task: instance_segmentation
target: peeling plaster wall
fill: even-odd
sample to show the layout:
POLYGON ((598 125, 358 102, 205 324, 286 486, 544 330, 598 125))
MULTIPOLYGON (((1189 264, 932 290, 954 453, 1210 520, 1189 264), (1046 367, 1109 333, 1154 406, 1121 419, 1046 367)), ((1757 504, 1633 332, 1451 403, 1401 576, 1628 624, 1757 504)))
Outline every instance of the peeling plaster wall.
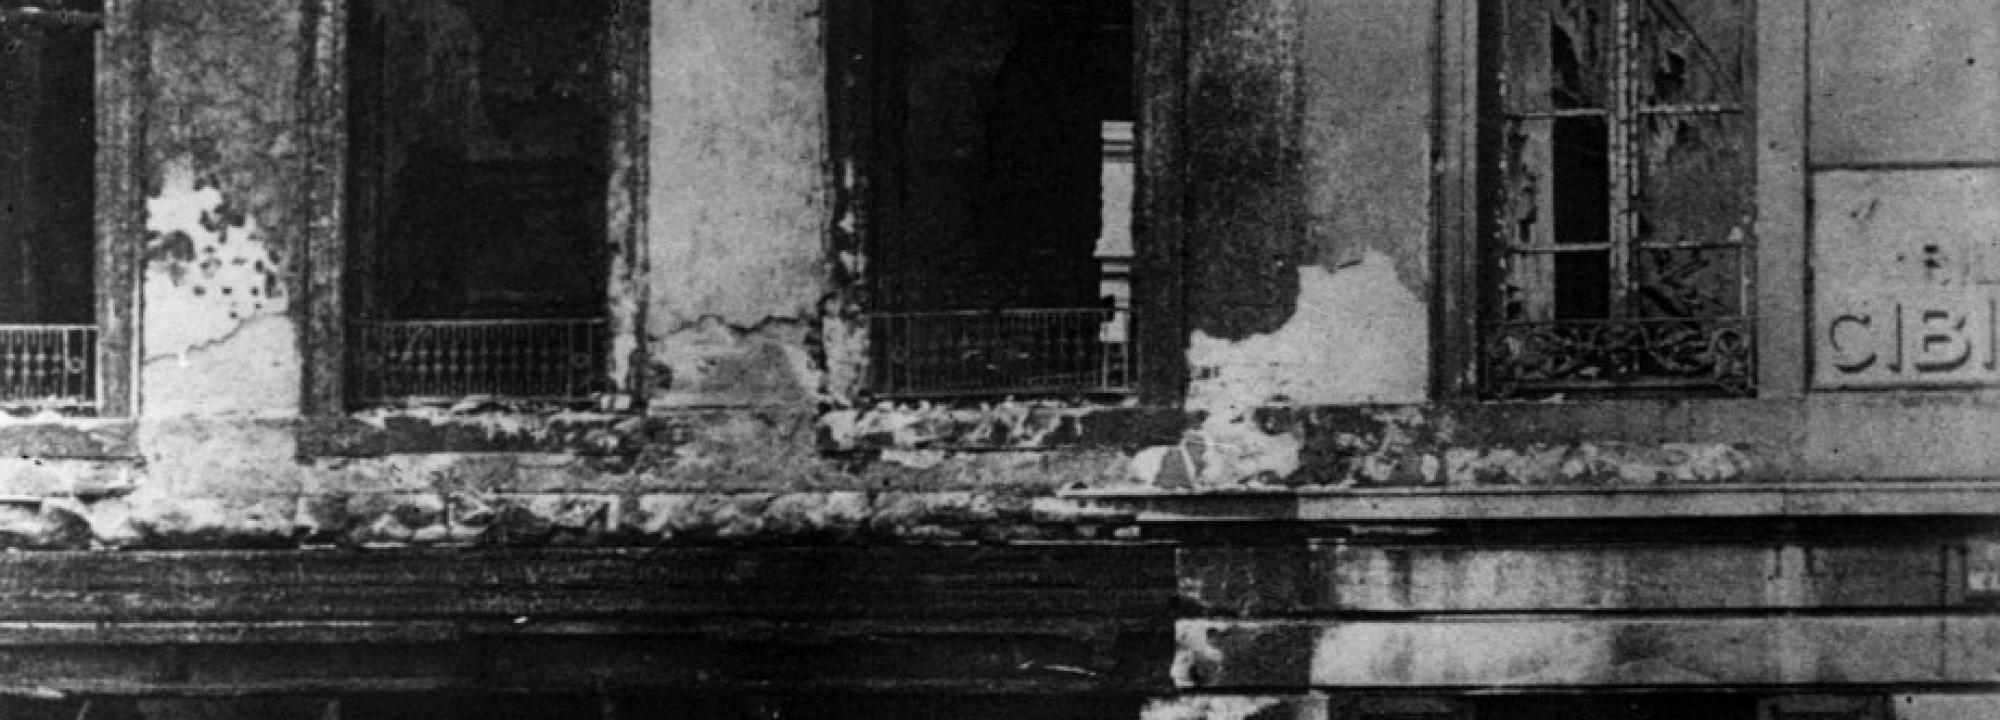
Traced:
POLYGON ((298 83, 303 40, 299 5, 258 0, 207 0, 203 2, 149 3, 142 21, 151 42, 152 92, 142 171, 147 202, 143 305, 142 414, 149 417, 237 415, 291 416, 298 411, 300 364, 297 324, 288 301, 299 285, 292 261, 301 248, 298 83))
MULTIPOLYGON (((763 351, 760 341, 716 342, 714 323, 745 330, 772 318, 804 318, 814 313, 828 283, 823 237, 828 221, 823 200, 826 96, 818 3, 743 3, 720 0, 659 0, 653 4, 650 222, 652 303, 647 332, 673 391, 698 392, 715 384, 702 378, 705 358, 735 356, 715 362, 733 366, 774 361, 792 351, 763 351)), ((760 372, 786 374, 784 364, 760 372)))
POLYGON ((1331 3, 1263 2, 1197 3, 1215 14, 1195 18, 1209 23, 1193 53, 1190 86, 1194 209, 1189 240, 1197 268, 1193 279, 1190 407, 1207 411, 1280 400, 1301 403, 1420 402, 1428 396, 1429 158, 1430 75, 1408 70, 1430 65, 1434 15, 1420 7, 1384 0, 1331 3))
POLYGON ((824 272, 820 238, 826 226, 822 202, 825 119, 824 63, 820 42, 820 10, 817 3, 728 3, 717 0, 656 0, 653 7, 652 76, 652 209, 655 269, 673 282, 655 284, 662 306, 688 316, 715 314, 737 321, 760 319, 773 309, 800 312, 817 300, 824 272))
MULTIPOLYGON (((1200 446, 1199 481, 1221 483, 1283 478, 1299 470, 1301 438, 1258 429, 1251 412, 1267 404, 1417 403, 1429 397, 1430 73, 1409 71, 1431 65, 1434 19, 1429 5, 1384 0, 1314 3, 1260 0, 1253 2, 1198 2, 1190 64, 1191 212, 1188 243, 1193 258, 1187 408, 1206 417, 1191 435, 1200 446)), ((1169 452, 1158 448, 1137 463, 1142 476, 1169 452)))

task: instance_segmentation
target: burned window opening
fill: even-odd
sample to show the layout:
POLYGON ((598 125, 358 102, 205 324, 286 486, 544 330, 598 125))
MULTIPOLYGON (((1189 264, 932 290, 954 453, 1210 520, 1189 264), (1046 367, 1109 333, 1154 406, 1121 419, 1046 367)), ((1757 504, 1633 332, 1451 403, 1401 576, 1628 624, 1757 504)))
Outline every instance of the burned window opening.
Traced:
POLYGON ((96 256, 97 252, 97 36, 102 23, 101 2, 0 2, 0 95, 7 99, 0 107, 0 406, 12 412, 90 412, 97 404, 98 349, 96 256))
POLYGON ((358 406, 453 401, 476 395, 512 402, 585 403, 604 389, 608 271, 607 213, 614 104, 609 65, 611 1, 576 2, 432 0, 401 2, 356 0, 349 13, 348 302, 351 321, 350 402, 358 406))
POLYGON ((1607 720, 1753 720, 1759 717, 1759 697, 1753 694, 1718 692, 1677 692, 1658 694, 1587 694, 1567 696, 1533 695, 1480 698, 1473 700, 1474 714, 1480 720, 1555 720, 1567 718, 1595 718, 1607 720))
POLYGON ((1751 109, 1743 89, 1752 81, 1752 0, 1490 0, 1485 15, 1498 29, 1486 35, 1497 65, 1481 75, 1492 105, 1484 110, 1500 130, 1501 145, 1482 152, 1498 186, 1486 195, 1489 247, 1484 250, 1480 383, 1484 397, 1503 398, 1570 393, 1655 391, 1751 394, 1753 351, 1750 299, 1754 177, 1751 109))
POLYGON ((1133 13, 1129 0, 957 0, 950 2, 899 2, 881 15, 876 42, 898 61, 883 83, 889 107, 876 139, 884 189, 870 246, 873 289, 868 317, 874 352, 870 385, 875 394, 892 397, 1125 396, 1135 388, 1135 363, 1129 343, 1135 124, 1133 13))

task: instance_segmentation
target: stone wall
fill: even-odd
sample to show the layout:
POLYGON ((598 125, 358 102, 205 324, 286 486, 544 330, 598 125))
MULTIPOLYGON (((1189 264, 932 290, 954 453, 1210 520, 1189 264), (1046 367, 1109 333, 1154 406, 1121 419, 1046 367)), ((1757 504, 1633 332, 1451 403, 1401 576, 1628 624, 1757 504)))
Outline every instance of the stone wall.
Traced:
MULTIPOLYGON (((1183 91, 1188 204, 1185 360, 1192 376, 1178 406, 1098 407, 1062 402, 876 403, 854 389, 867 354, 854 317, 868 262, 827 246, 857 218, 834 216, 829 188, 846 187, 856 161, 831 145, 827 7, 660 0, 651 7, 643 131, 613 187, 644 181, 644 207, 606 200, 645 229, 611 274, 621 394, 596 410, 547 411, 491 405, 303 413, 310 384, 300 360, 322 346, 300 329, 339 325, 300 293, 326 291, 305 261, 313 243, 339 243, 338 214, 308 206, 302 144, 328 131, 300 99, 321 87, 326 4, 241 6, 205 1, 145 4, 132 36, 150 60, 142 81, 144 255, 137 415, 94 420, 10 419, 0 427, 6 492, 23 496, 26 545, 198 544, 209 535, 467 543, 483 536, 465 520, 512 502, 549 524, 568 506, 602 525, 590 538, 655 543, 674 522, 699 528, 676 537, 739 536, 744 528, 929 527, 931 515, 1023 528, 1067 515, 1055 498, 1063 488, 1135 491, 1422 488, 1651 487, 1755 482, 1984 477, 2000 470, 2000 455, 1977 430, 1998 411, 1987 393, 1807 394, 1779 383, 1756 400, 1660 399, 1518 404, 1458 402, 1431 385, 1439 228, 1433 220, 1434 74, 1441 45, 1437 15, 1402 3, 1190 0, 1183 91)), ((1844 20, 1818 24, 1811 86, 1830 97, 1813 111, 1814 163, 1963 163, 1979 146, 1917 147, 1942 132, 1904 128, 1888 105, 1854 100, 1846 88, 1887 83, 1914 93, 1916 68, 1946 67, 1972 85, 1988 64, 1977 32, 1907 44, 1886 67, 1875 55, 1836 52, 1858 28, 1844 20)), ((1982 168, 1895 167, 1819 171, 1819 228, 1876 238, 1882 218, 1970 217, 1982 168)), ((1776 37, 1761 96, 1805 89, 1804 49, 1776 37)), ((1805 350, 1773 335, 1766 364, 1803 379, 1805 350)), ((1965 2, 1896 16, 1939 27, 1984 7, 1965 2)), ((1803 264, 1803 213, 1797 229, 1763 234, 1803 264)), ((1773 13, 1760 22, 1802 38, 1804 15, 1773 13)), ((1805 205, 1778 192, 1768 202, 1768 218, 1805 205)))

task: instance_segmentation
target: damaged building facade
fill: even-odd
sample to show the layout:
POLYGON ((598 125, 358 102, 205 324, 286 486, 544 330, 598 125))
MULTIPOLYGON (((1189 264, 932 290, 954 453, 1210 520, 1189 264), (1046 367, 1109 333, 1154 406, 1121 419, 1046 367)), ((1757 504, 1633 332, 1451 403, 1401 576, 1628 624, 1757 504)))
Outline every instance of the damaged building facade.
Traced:
POLYGON ((0 0, 0 542, 0 715, 31 717, 1059 718, 1972 720, 2000 713, 2000 344, 2000 0, 481 0, 0 0))

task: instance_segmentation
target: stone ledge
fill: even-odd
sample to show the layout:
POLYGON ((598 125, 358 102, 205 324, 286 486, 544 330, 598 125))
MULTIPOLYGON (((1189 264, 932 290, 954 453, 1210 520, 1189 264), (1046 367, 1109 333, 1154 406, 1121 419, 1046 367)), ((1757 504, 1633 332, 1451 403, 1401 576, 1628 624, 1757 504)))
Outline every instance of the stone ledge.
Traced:
POLYGON ((0 457, 81 459, 86 460, 135 460, 140 453, 134 440, 136 423, 128 419, 63 419, 47 420, 31 419, 0 421, 0 457))
POLYGON ((784 636, 809 619, 822 634, 862 634, 886 626, 939 635, 979 635, 994 632, 1079 636, 1093 623, 1152 622, 1164 633, 1174 608, 1175 548, 1151 543, 1073 543, 1032 546, 761 547, 322 550, 306 551, 42 552, 0 554, 0 605, 8 608, 9 622, 0 623, 0 645, 140 643, 456 642, 472 635, 568 637, 689 633, 784 636))
POLYGON ((1564 617, 1508 615, 1405 621, 1179 621, 1173 678, 1177 686, 1202 690, 1296 688, 1538 688, 1734 686, 1795 687, 1914 684, 1992 688, 2000 656, 2000 616, 1932 613, 1798 615, 1768 613, 1705 617, 1564 617))
POLYGON ((404 492, 223 497, 178 497, 142 493, 96 500, 65 497, 0 499, 0 548, 40 550, 102 548, 125 549, 464 546, 501 547, 577 546, 592 547, 770 544, 892 544, 954 542, 1082 541, 1137 538, 1129 517, 1081 508, 1019 487, 998 487, 986 490, 922 492, 883 491, 650 493, 641 494, 567 493, 404 492))
POLYGON ((1790 517, 2000 517, 2000 481, 1877 482, 1697 484, 1649 487, 1504 487, 1488 489, 1411 488, 1170 491, 1142 487, 1065 490, 1058 494, 1088 511, 1134 515, 1142 523, 1264 521, 1369 522, 1425 522, 1790 517))

